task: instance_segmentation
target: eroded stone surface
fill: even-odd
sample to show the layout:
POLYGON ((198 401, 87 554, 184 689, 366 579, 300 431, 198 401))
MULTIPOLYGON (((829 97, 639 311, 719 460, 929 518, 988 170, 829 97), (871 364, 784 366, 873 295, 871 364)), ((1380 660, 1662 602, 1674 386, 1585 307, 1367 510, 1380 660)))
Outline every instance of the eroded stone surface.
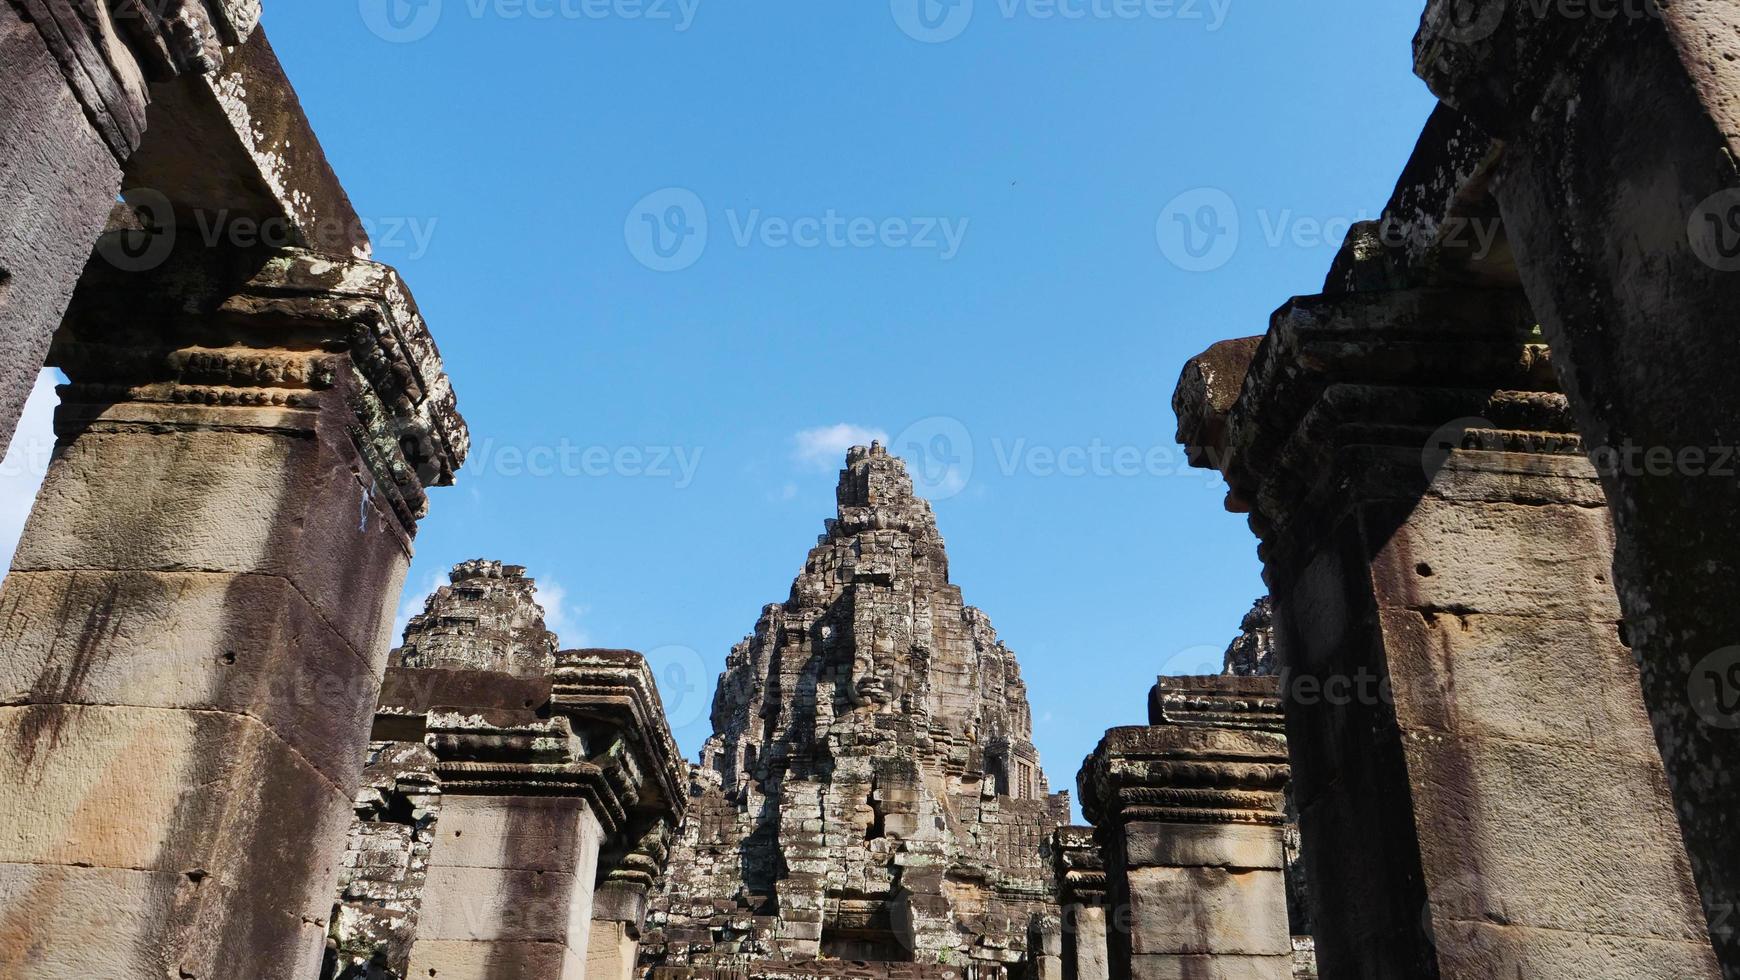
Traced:
POLYGON ((650 966, 736 967, 766 961, 800 964, 819 957, 961 966, 996 973, 1009 968, 1037 971, 1048 957, 1043 937, 1058 930, 1047 843, 1069 813, 1065 794, 1051 795, 1031 739, 1031 713, 1014 655, 948 580, 946 553, 928 504, 915 497, 903 464, 879 446, 851 449, 838 487, 838 509, 784 603, 766 607, 753 635, 733 649, 714 701, 714 727, 696 770, 690 816, 672 856, 670 877, 654 901, 654 925, 642 958, 650 966))
POLYGON ((416 668, 446 668, 496 671, 533 676, 548 675, 554 668, 557 638, 545 628, 542 609, 535 601, 535 582, 525 577, 525 568, 485 560, 458 564, 450 574, 450 582, 428 598, 424 612, 410 619, 402 646, 391 658, 395 665, 416 668))

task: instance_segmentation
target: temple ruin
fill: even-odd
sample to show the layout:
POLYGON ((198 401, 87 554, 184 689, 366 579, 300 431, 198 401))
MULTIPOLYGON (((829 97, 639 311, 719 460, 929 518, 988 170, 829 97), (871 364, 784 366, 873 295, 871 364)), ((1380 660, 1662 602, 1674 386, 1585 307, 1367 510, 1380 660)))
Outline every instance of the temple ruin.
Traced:
POLYGON ((1072 775, 1088 825, 1075 826, 1040 765, 1016 657, 952 583, 937 523, 897 459, 877 445, 850 451, 837 510, 790 590, 728 655, 701 758, 680 758, 646 660, 632 651, 561 648, 525 568, 484 558, 458 564, 393 648, 393 614, 432 491, 455 482, 471 440, 429 324, 399 273, 379 262, 247 0, 3 0, 0 35, 0 434, 10 438, 30 382, 46 364, 64 372, 53 461, 0 595, 0 979, 519 980, 1238 980, 1739 979, 1740 607, 1729 595, 1740 558, 1740 481, 1721 473, 1740 423, 1731 311, 1740 307, 1740 7, 1680 0, 1599 6, 1512 0, 1428 0, 1414 52, 1416 73, 1440 100, 1379 219, 1354 228, 1314 296, 1275 297, 1278 312, 1184 364, 1171 399, 1191 462, 1225 477, 1228 509, 1248 516, 1270 593, 1237 625, 1223 675, 1158 678, 1072 775), (286 228, 282 244, 189 231, 212 218, 286 228))
POLYGON ((1052 794, 1031 739, 1032 714, 1014 654, 949 580, 947 555, 929 504, 916 496, 903 463, 878 445, 851 450, 837 490, 838 508, 783 603, 765 607, 752 635, 732 649, 713 701, 713 731, 695 771, 690 817, 674 847, 670 872, 653 904, 655 928, 641 954, 656 976, 699 976, 714 967, 772 973, 821 959, 956 965, 993 978, 1016 966, 1037 977, 1059 930, 1045 841, 1070 816, 1067 793, 1052 794))

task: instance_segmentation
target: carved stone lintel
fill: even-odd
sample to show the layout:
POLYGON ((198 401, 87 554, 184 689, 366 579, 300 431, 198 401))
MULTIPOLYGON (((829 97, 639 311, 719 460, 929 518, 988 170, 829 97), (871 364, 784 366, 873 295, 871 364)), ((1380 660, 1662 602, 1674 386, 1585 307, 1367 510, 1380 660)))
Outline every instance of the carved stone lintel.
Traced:
POLYGON ((1151 725, 1201 725, 1232 729, 1254 729, 1284 734, 1285 722, 1278 681, 1272 676, 1236 676, 1216 675, 1205 677, 1161 676, 1149 696, 1149 720, 1151 725))

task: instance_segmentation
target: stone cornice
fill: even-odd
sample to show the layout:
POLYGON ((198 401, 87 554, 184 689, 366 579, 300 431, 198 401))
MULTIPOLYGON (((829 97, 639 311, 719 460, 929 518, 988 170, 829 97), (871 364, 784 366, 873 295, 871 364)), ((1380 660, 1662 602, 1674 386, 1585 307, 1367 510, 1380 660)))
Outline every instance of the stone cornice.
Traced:
POLYGON ((561 797, 584 799, 607 833, 613 833, 623 826, 626 812, 605 771, 597 766, 583 762, 559 765, 494 762, 443 762, 435 768, 444 794, 480 796, 561 797))
POLYGON ((1515 0, 1429 0, 1414 42, 1415 72, 1443 102, 1472 117, 1502 139, 1526 124, 1541 104, 1551 99, 1575 96, 1575 89, 1563 83, 1597 46, 1636 31, 1659 29, 1661 21, 1675 15, 1654 13, 1657 4, 1616 5, 1612 14, 1601 16, 1585 6, 1515 0))
MULTIPOLYGON (((680 821, 687 799, 686 766, 672 737, 654 679, 642 655, 630 650, 588 650, 559 651, 553 681, 553 710, 572 721, 578 731, 606 734, 619 748, 608 749, 617 760, 627 791, 639 808, 664 813, 672 824, 680 821)), ((601 743, 593 752, 606 748, 601 743)))
POLYGON ((1212 675, 1208 676, 1160 676, 1149 694, 1149 720, 1151 725, 1204 725, 1220 728, 1261 730, 1284 734, 1285 720, 1279 678, 1271 676, 1248 676, 1212 675))
MULTIPOLYGON (((1275 314, 1269 332, 1255 350, 1235 401, 1218 429, 1202 423, 1181 432, 1199 465, 1217 464, 1229 484, 1228 508, 1253 513, 1252 527, 1267 546, 1276 547, 1291 524, 1329 519, 1348 501, 1347 483, 1365 483, 1369 496, 1418 497, 1432 480, 1433 449, 1446 458, 1451 449, 1479 449, 1494 453, 1577 454, 1581 449, 1566 399, 1557 390, 1549 353, 1537 334, 1526 299, 1516 290, 1423 289, 1295 298, 1275 314)), ((1209 419, 1217 410, 1199 386, 1180 386, 1181 419, 1209 419)))
POLYGON ((1187 823, 1282 824, 1282 793, 1289 775, 1285 738, 1277 733, 1189 726, 1149 726, 1111 729, 1086 761, 1078 778, 1084 814, 1100 829, 1141 820, 1187 823))
POLYGON ((26 21, 32 22, 62 70, 71 91, 79 98, 89 119, 118 161, 125 161, 139 145, 146 127, 147 85, 187 74, 203 74, 215 71, 224 59, 225 49, 243 43, 259 24, 260 0, 8 0, 26 21))
POLYGON ((329 399, 322 393, 341 392, 351 414, 347 427, 380 492, 410 535, 427 509, 426 487, 450 485, 469 448, 469 435, 435 344, 411 294, 393 269, 376 263, 288 249, 251 256, 214 255, 192 244, 146 272, 122 272, 99 256, 87 270, 50 360, 68 373, 67 403, 162 405, 164 418, 148 421, 202 427, 256 427, 294 421, 273 417, 271 411, 316 409, 329 399))
POLYGON ((1323 291, 1326 295, 1450 285, 1471 288, 1501 288, 1519 286, 1510 246, 1489 185, 1502 157, 1503 145, 1456 109, 1441 104, 1432 112, 1378 220, 1355 224, 1332 263, 1323 291))
POLYGON ((1076 903, 1091 905, 1103 904, 1107 888, 1107 877, 1102 853, 1092 827, 1066 826, 1054 829, 1051 842, 1053 865, 1056 872, 1060 900, 1065 904, 1076 903))

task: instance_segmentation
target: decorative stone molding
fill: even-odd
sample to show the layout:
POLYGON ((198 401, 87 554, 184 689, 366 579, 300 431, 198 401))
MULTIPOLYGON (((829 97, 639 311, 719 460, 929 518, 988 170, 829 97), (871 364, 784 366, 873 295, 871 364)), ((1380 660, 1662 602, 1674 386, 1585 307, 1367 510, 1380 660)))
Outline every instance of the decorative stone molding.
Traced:
POLYGON ((144 135, 148 84, 187 74, 205 74, 215 71, 223 61, 225 48, 242 44, 259 24, 260 0, 9 0, 23 17, 33 23, 65 73, 67 85, 78 96, 96 130, 108 144, 117 161, 125 162, 139 145, 144 135))
POLYGON ((1253 729, 1284 734, 1285 719, 1276 679, 1271 676, 1242 676, 1216 675, 1204 677, 1161 676, 1149 694, 1149 725, 1194 725, 1230 729, 1253 729))
POLYGON ((1276 679, 1267 677, 1162 678, 1151 698, 1156 724, 1109 730, 1078 775, 1084 813, 1094 825, 1094 840, 1103 863, 1108 924, 1089 914, 1087 940, 1078 936, 1074 958, 1077 980, 1160 980, 1180 976, 1245 976, 1276 980, 1292 976, 1293 950, 1289 932, 1284 875, 1285 790, 1290 776, 1285 737, 1275 728, 1276 679), (1094 955, 1102 944, 1106 950, 1103 968, 1094 955))
POLYGON ((1105 899, 1106 879, 1105 866, 1092 827, 1069 826, 1057 828, 1053 833, 1052 850, 1054 865, 1057 871, 1060 901, 1065 904, 1078 903, 1089 905, 1102 905, 1105 899))
POLYGON ((82 427, 170 426, 189 429, 312 428, 318 420, 313 410, 332 397, 341 397, 351 416, 350 435, 375 484, 409 537, 429 507, 425 488, 450 485, 469 448, 469 435, 435 344, 415 302, 393 268, 289 248, 253 256, 214 256, 188 249, 153 271, 123 272, 100 260, 93 262, 50 357, 69 377, 57 423, 63 435, 82 427))
POLYGON ((1284 739, 1275 733, 1181 726, 1116 728, 1108 731, 1093 754, 1089 756, 1078 779, 1084 813, 1096 827, 1138 820, 1155 820, 1179 823, 1231 823, 1277 825, 1283 824, 1282 801, 1288 774, 1284 739))

